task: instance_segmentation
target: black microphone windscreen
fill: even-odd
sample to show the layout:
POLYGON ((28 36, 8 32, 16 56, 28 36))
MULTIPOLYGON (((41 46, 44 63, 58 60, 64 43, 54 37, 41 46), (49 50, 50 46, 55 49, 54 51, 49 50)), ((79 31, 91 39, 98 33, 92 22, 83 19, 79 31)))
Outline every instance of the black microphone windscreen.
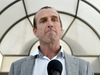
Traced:
POLYGON ((60 75, 62 71, 62 65, 60 61, 56 60, 51 60, 48 64, 47 68, 48 74, 48 75, 52 75, 51 72, 52 70, 59 71, 60 75))

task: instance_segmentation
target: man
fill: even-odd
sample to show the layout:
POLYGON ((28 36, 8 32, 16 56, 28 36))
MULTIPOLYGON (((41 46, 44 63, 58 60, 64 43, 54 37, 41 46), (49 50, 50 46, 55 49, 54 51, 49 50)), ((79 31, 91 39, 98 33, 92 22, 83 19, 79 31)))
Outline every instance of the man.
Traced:
POLYGON ((60 39, 62 35, 62 25, 59 14, 58 15, 57 11, 52 8, 47 6, 48 7, 44 7, 39 10, 36 14, 34 18, 34 26, 33 31, 37 38, 38 36, 39 40, 40 46, 37 47, 31 56, 24 58, 13 63, 12 64, 9 74, 10 75, 48 75, 47 72, 47 66, 50 61, 55 59, 60 61, 62 63, 63 67, 62 74, 60 75, 94 75, 91 67, 89 63, 90 62, 88 62, 84 60, 67 54, 60 45, 60 39))

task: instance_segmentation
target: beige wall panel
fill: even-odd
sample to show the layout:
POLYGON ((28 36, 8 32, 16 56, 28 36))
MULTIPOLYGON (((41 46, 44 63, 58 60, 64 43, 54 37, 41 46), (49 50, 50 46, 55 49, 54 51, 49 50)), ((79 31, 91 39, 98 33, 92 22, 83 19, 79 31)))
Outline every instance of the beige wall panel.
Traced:
POLYGON ((1 53, 0 51, 0 72, 2 67, 2 61, 3 63, 2 59, 3 61, 3 55, 1 53))

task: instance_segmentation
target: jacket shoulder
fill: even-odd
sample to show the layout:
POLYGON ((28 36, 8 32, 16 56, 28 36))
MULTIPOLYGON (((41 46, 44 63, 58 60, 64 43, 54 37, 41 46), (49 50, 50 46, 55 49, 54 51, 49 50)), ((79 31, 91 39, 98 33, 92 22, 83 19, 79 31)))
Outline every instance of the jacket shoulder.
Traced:
POLYGON ((93 70, 89 62, 90 61, 87 61, 81 58, 67 54, 66 52, 65 54, 65 58, 68 58, 65 60, 71 64, 69 65, 75 64, 77 66, 76 70, 78 70, 79 75, 94 75, 93 70))
POLYGON ((23 63, 24 62, 30 58, 30 56, 26 57, 25 57, 18 60, 12 63, 16 64, 19 63, 23 63))
POLYGON ((71 55, 70 55, 65 52, 65 59, 66 57, 70 60, 75 60, 80 63, 86 63, 89 62, 81 58, 71 55))
POLYGON ((11 64, 9 75, 20 75, 21 69, 21 67, 23 63, 28 61, 32 59, 34 59, 34 57, 33 56, 30 56, 23 58, 16 61, 11 64))

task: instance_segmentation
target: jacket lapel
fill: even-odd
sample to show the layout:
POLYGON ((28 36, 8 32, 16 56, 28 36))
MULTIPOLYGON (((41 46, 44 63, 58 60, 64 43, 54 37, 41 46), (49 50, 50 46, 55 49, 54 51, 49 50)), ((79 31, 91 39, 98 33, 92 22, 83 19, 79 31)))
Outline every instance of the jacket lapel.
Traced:
POLYGON ((65 54, 65 61, 66 71, 66 75, 78 75, 78 64, 79 66, 78 61, 75 57, 71 56, 64 52, 65 54))
POLYGON ((27 59, 26 60, 21 66, 21 74, 19 75, 32 75, 34 63, 35 63, 35 57, 31 56, 27 59))

